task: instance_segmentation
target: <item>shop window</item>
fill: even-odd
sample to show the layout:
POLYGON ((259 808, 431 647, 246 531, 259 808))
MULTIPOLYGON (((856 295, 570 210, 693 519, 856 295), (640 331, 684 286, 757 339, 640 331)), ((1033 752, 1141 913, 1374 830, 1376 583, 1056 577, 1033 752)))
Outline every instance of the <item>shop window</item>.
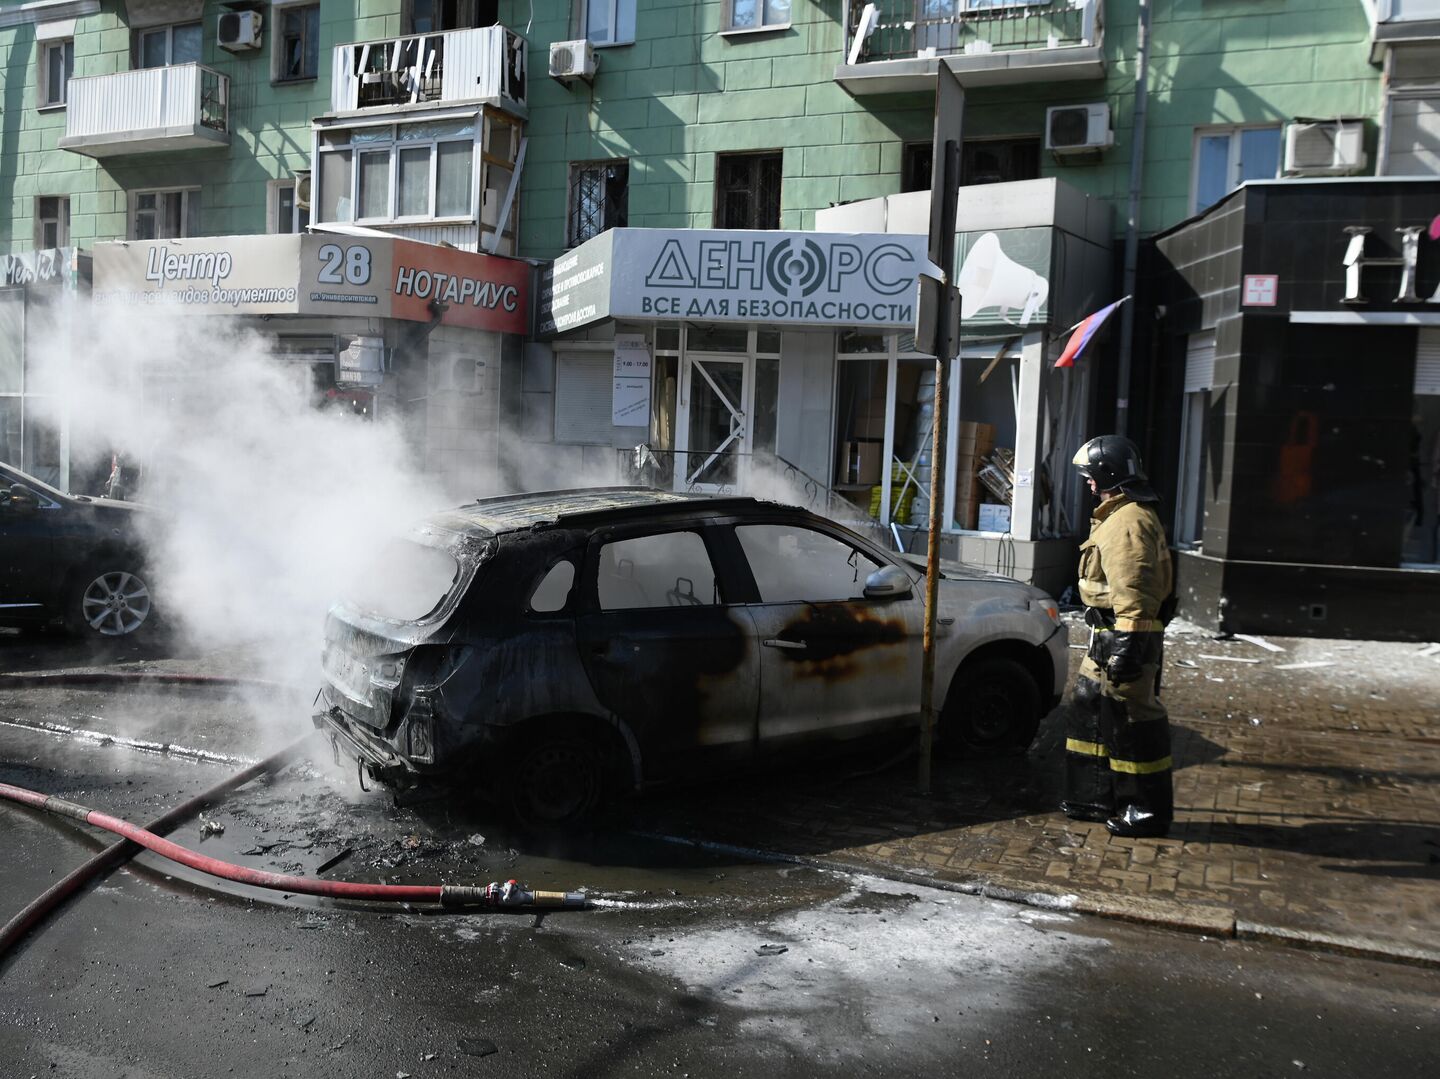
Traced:
POLYGON ((791 0, 726 0, 724 28, 733 31, 773 29, 781 29, 791 25, 791 0))
POLYGON ((276 81, 282 82, 315 80, 319 73, 320 32, 320 4, 292 4, 283 5, 273 4, 271 18, 275 27, 272 78, 276 81))
POLYGON ((583 0, 584 10, 585 37, 594 44, 603 46, 633 43, 635 39, 636 17, 636 0, 583 0))
POLYGON ((474 120, 436 121, 342 131, 327 131, 321 136, 319 177, 320 221, 344 222, 357 219, 374 222, 474 219, 474 120))
POLYGON ((783 168, 783 154, 778 152, 717 155, 715 227, 723 229, 778 229, 780 224, 781 191, 783 168))
POLYGON ((132 193, 130 240, 146 240, 180 238, 199 235, 200 189, 141 191, 132 193))
POLYGON ((606 544, 601 548, 597 576, 597 589, 600 608, 605 611, 668 607, 715 606, 720 600, 714 570, 703 540, 699 533, 684 531, 631 538, 606 544))
POLYGON ((690 351, 745 353, 749 348, 749 332, 744 328, 721 324, 706 324, 688 323, 686 327, 686 349, 690 351))
POLYGON ((610 228, 625 227, 628 219, 628 161, 609 161, 571 164, 570 203, 568 221, 568 243, 572 246, 580 244, 610 228))
POLYGON ((494 25, 498 22, 498 0, 404 0, 402 22, 405 34, 425 34, 456 29, 484 27, 494 25))
POLYGON ((859 360, 842 359, 837 365, 836 386, 836 455, 832 485, 835 491, 854 503, 863 512, 868 512, 873 488, 881 483, 886 419, 886 387, 887 359, 859 360))
POLYGON ((66 105, 68 94, 68 81, 74 76, 74 40, 55 40, 40 43, 39 62, 39 88, 38 107, 43 108, 59 107, 66 105))
MULTIPOLYGON (((961 168, 961 186, 1039 179, 1041 140, 1038 136, 965 140, 962 145, 961 168)), ((933 147, 931 143, 914 143, 905 145, 902 163, 902 192, 930 191, 932 182, 933 147)))
POLYGON ((840 602, 863 598, 865 581, 879 566, 872 558, 846 543, 821 532, 795 525, 739 525, 735 532, 750 568, 762 603, 840 602))
POLYGON ((1281 160, 1281 128, 1276 125, 1197 129, 1195 137, 1192 209, 1197 213, 1209 207, 1247 180, 1272 179, 1279 175, 1281 160))
POLYGON ((1191 335, 1187 340, 1184 389, 1182 401, 1176 505, 1175 538, 1178 545, 1199 547, 1203 532, 1205 480, 1205 445, 1215 358, 1215 335, 1213 331, 1191 335))
POLYGON ((69 246, 70 238, 70 200, 68 196, 42 196, 36 199, 36 224, 35 245, 37 249, 43 250, 69 246))
POLYGON ((159 26, 136 31, 134 35, 133 55, 134 67, 142 69, 201 62, 203 36, 201 22, 159 26))

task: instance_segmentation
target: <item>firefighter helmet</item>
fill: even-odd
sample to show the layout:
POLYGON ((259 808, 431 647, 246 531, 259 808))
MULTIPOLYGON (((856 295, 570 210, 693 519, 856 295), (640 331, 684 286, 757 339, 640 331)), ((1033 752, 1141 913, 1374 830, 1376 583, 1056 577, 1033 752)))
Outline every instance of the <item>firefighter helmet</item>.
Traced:
POLYGON ((1102 492, 1120 489, 1139 501, 1153 500, 1155 496, 1148 483, 1138 448, 1130 439, 1117 435, 1102 435, 1090 440, 1080 447, 1072 461, 1081 473, 1094 481, 1098 490, 1102 492))

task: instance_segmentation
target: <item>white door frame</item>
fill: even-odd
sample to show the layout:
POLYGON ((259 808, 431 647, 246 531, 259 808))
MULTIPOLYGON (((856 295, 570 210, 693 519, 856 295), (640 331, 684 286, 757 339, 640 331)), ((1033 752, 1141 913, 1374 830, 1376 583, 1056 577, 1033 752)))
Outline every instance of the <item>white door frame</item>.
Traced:
POLYGON ((724 485, 690 482, 690 476, 699 474, 722 452, 739 452, 733 488, 737 492, 743 488, 753 441, 754 356, 750 353, 685 351, 681 358, 680 390, 675 438, 677 465, 674 471, 675 490, 721 492, 724 485), (690 402, 697 367, 702 379, 732 413, 731 433, 705 460, 692 463, 690 441, 690 402), (742 376, 741 399, 737 407, 720 388, 704 366, 711 363, 740 364, 742 376))

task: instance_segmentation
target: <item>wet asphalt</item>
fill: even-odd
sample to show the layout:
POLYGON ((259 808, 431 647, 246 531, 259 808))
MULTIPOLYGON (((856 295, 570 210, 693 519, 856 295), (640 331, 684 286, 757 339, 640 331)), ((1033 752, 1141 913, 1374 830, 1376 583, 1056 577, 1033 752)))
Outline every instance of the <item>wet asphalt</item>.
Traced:
MULTIPOLYGON (((512 833, 481 806, 443 801, 398 808, 383 792, 365 792, 312 741, 311 754, 273 779, 254 782, 205 816, 225 830, 202 838, 200 819, 180 827, 171 838, 211 855, 274 871, 393 883, 483 883, 515 877, 535 887, 584 890, 601 903, 590 911, 544 915, 341 904, 215 882, 147 854, 71 903, 0 964, 0 1076, 149 1079, 217 1076, 418 1077, 446 1075, 669 1076, 883 1075, 1246 1076, 1415 1076, 1436 1071, 1440 972, 1176 934, 869 878, 724 856, 634 835, 645 823, 643 801, 597 834, 542 840, 512 833)), ((198 693, 0 690, 0 778, 142 822, 239 769, 239 762, 304 734, 304 702, 198 693), (136 747, 125 738, 170 744, 168 753, 136 747)), ((0 919, 6 918, 106 841, 92 830, 0 802, 0 919)), ((724 798, 718 786, 686 797, 724 798)))

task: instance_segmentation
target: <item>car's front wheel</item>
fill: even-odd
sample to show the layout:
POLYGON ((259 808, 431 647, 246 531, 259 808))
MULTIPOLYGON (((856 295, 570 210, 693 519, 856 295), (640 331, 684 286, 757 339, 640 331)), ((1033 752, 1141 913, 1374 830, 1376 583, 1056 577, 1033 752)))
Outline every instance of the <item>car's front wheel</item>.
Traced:
POLYGON ((580 736, 555 734, 528 739, 518 750, 508 781, 510 809, 518 822, 526 826, 549 829, 582 825, 593 819, 604 796, 604 771, 600 754, 592 743, 580 736))
POLYGON ((956 675, 941 716, 941 737, 948 746, 994 752, 1026 748, 1034 738, 1040 716, 1040 691, 1030 671, 1017 660, 1002 656, 980 657, 963 665, 956 675))
POLYGON ((100 566, 80 573, 70 591, 64 618, 69 629, 84 635, 103 638, 118 638, 134 635, 154 623, 153 601, 147 581, 135 570, 120 567, 100 566))

